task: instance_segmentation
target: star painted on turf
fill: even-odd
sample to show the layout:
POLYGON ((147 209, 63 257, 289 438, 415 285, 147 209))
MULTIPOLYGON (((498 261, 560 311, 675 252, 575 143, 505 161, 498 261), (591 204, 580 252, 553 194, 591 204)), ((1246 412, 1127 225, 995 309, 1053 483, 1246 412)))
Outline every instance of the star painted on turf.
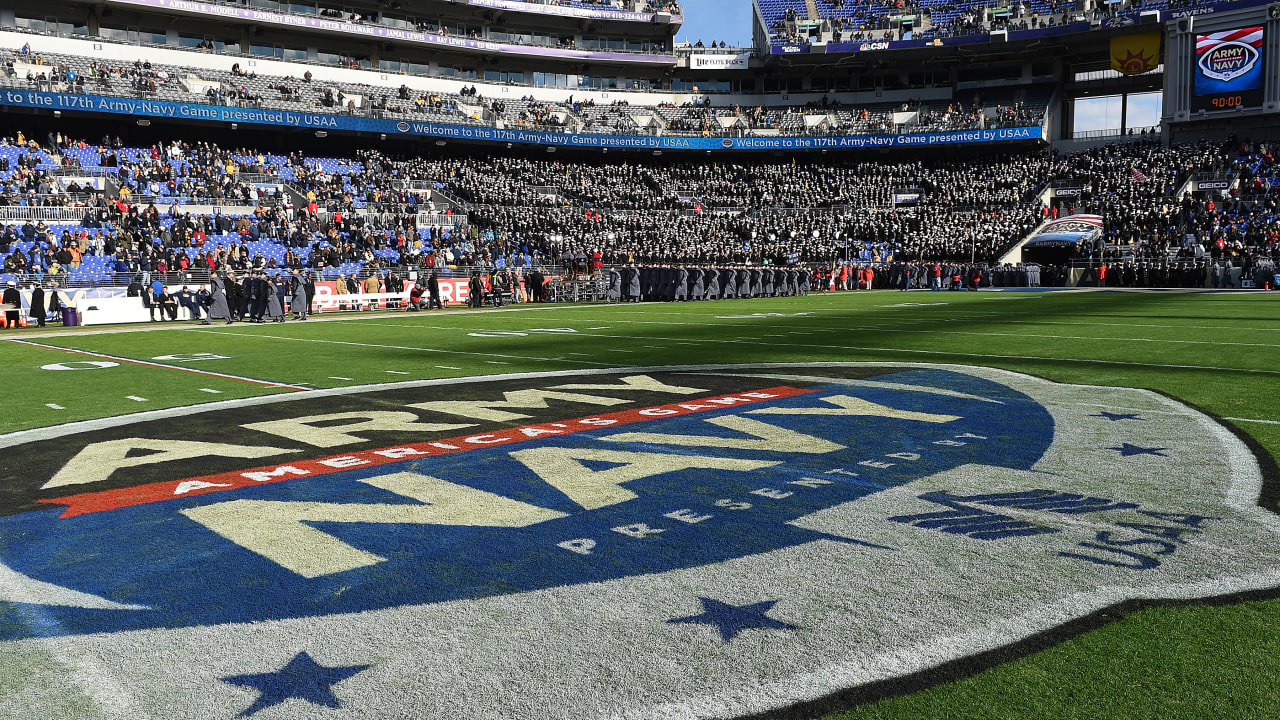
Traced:
POLYGON ((767 601, 741 606, 734 606, 714 599, 699 597, 704 611, 699 615, 670 619, 668 623, 708 624, 717 626, 724 643, 732 641, 742 630, 760 628, 794 630, 795 626, 769 618, 766 614, 778 601, 767 601))
POLYGON ((1108 419, 1109 421, 1130 420, 1145 420, 1137 414, 1112 413, 1107 411, 1103 411, 1099 413, 1091 415, 1093 417, 1100 417, 1108 419))
POLYGON ((258 689, 261 693, 257 700, 248 708, 240 713, 241 717, 248 716, 292 698, 299 698, 312 703, 338 709, 342 703, 332 694, 331 686, 368 668, 368 665, 328 667, 317 664, 306 651, 302 651, 280 670, 275 672, 234 676, 221 678, 223 682, 258 689))
POLYGON ((1146 448, 1134 445, 1127 442, 1118 447, 1112 447, 1106 448, 1118 451, 1122 457, 1138 455, 1152 455, 1162 457, 1169 457, 1160 451, 1168 450, 1168 448, 1161 447, 1153 448, 1146 448))

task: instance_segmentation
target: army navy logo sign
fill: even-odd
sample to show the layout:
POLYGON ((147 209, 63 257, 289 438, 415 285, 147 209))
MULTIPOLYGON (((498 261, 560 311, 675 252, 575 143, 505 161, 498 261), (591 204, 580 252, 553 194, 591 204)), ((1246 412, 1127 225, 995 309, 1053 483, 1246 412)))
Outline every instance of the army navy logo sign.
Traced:
POLYGON ((1280 586, 1280 521, 1258 504, 1264 477, 1259 458, 1217 421, 1176 401, 1147 391, 1066 385, 995 369, 932 365, 780 364, 517 375, 306 392, 74 424, 0 437, 0 672, 43 679, 24 686, 14 717, 299 718, 334 712, 361 718, 734 717, 782 708, 918 673, 1004 647, 1133 600, 1193 600, 1280 586))

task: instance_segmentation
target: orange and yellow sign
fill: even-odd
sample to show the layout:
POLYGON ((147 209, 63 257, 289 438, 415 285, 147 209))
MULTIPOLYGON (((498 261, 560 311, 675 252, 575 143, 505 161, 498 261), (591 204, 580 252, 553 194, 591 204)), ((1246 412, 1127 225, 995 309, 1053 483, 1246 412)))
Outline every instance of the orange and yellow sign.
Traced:
POLYGON ((1160 32, 1147 33, 1112 37, 1110 50, 1112 69, 1125 75, 1135 75, 1152 71, 1158 67, 1162 36, 1160 32))

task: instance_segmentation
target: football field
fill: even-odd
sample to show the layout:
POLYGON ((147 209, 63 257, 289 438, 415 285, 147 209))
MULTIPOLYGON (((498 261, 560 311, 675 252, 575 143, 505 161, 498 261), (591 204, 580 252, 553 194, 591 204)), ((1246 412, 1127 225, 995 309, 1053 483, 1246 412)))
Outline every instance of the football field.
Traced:
POLYGON ((714 302, 324 314, 304 322, 0 331, 4 386, 0 417, 0 553, 0 717, 738 717, 759 714, 853 718, 1280 718, 1280 477, 1280 297, 1266 293, 1027 291, 996 292, 876 291, 714 302), (790 461, 768 453, 806 453, 787 491, 742 488, 754 505, 772 508, 847 481, 850 494, 778 511, 777 527, 822 535, 780 540, 764 524, 712 527, 747 502, 729 497, 734 480, 707 491, 708 512, 691 499, 727 475, 780 472, 790 461), (549 460, 541 443, 573 422, 651 430, 604 437, 610 447, 549 460), (601 517, 543 539, 535 531, 589 513, 641 507, 651 478, 671 476, 654 493, 690 493, 644 517, 601 517), (447 526, 478 534, 437 539, 428 558, 402 527, 447 526), (289 535, 240 518, 267 506, 298 512, 289 535), (557 489, 500 483, 513 459, 557 489), (930 459, 928 445, 961 453, 910 475, 878 477, 930 459), (458 669, 453 680, 415 676, 429 655, 458 669), (696 526, 715 536, 674 547, 676 535, 696 526), (652 637, 628 628, 657 611, 652 637), (646 473, 611 479, 608 472, 647 463, 646 473), (448 508, 460 507, 425 519, 403 508, 448 508), (843 414, 880 423, 842 430, 843 414), (347 497, 320 482, 334 482, 361 485, 347 497), (648 387, 659 393, 642 401, 620 391, 648 387), (409 488, 418 469, 439 486, 409 488), (372 461, 404 472, 369 477, 372 461), (615 550, 609 539, 652 545, 615 550), (609 562, 590 569, 573 565, 579 558, 609 562), (484 445, 527 441, 526 451, 484 445), (875 589, 876 576, 908 579, 875 589), (404 510, 390 521, 369 508, 404 510), (517 534, 481 535, 478 525, 517 534))

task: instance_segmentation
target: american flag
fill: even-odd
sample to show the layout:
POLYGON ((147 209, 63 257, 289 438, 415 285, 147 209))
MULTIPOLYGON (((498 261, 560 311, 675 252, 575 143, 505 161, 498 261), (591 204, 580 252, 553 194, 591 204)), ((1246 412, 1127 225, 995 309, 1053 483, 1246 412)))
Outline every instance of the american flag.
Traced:
POLYGON ((1133 167, 1131 177, 1133 182, 1137 183, 1141 183, 1147 181, 1147 176, 1141 172, 1137 167, 1133 167))

